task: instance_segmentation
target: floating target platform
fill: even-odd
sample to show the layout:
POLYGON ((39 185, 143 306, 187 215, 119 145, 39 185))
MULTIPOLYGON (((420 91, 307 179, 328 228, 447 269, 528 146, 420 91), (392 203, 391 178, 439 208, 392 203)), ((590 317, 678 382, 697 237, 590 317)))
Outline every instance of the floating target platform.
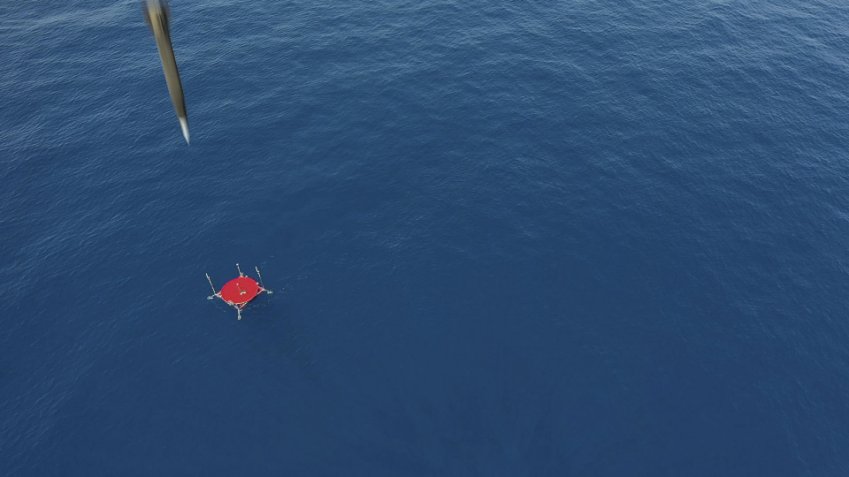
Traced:
POLYGON ((244 274, 237 263, 236 266, 239 275, 224 284, 220 290, 216 291, 209 274, 205 274, 214 293, 206 299, 218 298, 237 310, 237 319, 242 320, 241 311, 253 300, 263 293, 272 294, 273 292, 265 288, 262 283, 262 277, 259 269, 255 267, 258 280, 244 274))

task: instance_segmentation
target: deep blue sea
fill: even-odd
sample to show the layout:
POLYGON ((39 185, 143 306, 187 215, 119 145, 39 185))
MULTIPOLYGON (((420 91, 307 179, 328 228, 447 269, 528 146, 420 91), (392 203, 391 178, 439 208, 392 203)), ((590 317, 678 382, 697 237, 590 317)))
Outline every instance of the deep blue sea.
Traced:
POLYGON ((0 476, 841 476, 849 474, 849 4, 839 0, 311 1, 172 0, 172 36, 186 94, 193 143, 185 145, 165 85, 156 48, 137 1, 37 0, 0 5, 0 476), (241 322, 221 301, 208 301, 207 271, 219 286, 234 276, 237 261, 247 271, 258 265, 274 295, 256 300, 241 322))

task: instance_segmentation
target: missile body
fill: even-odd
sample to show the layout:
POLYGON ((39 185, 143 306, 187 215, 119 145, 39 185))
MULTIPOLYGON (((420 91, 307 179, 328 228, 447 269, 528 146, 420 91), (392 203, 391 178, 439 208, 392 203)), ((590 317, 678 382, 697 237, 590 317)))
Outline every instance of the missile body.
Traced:
POLYGON ((145 0, 143 7, 145 17, 154 35, 159 53, 167 85, 174 109, 178 117, 184 138, 189 143, 189 136, 188 121, 183 90, 177 65, 170 36, 169 21, 170 13, 165 0, 145 0))

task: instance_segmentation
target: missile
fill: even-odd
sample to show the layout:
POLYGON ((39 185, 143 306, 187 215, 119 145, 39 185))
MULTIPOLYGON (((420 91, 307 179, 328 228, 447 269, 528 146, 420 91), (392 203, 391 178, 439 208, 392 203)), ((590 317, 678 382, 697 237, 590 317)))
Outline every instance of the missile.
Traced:
POLYGON ((171 41, 169 25, 170 15, 166 0, 144 0, 143 9, 146 20, 154 35, 161 61, 165 78, 173 106, 177 115, 185 139, 188 145, 190 140, 189 136, 188 121, 183 90, 171 41))

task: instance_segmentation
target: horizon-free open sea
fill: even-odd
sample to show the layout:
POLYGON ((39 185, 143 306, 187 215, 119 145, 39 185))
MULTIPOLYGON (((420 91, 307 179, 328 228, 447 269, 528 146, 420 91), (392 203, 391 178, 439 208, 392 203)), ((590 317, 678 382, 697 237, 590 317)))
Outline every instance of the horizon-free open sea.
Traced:
POLYGON ((849 476, 849 94, 849 4, 832 0, 740 1, 629 0, 527 1, 172 1, 172 35, 186 94, 193 144, 183 144, 152 38, 136 1, 42 0, 0 3, 0 386, 0 476, 294 475, 299 476, 849 476), (221 303, 207 301, 206 271, 220 284, 235 274, 234 263, 260 266, 273 295, 250 306, 241 322, 221 303))

